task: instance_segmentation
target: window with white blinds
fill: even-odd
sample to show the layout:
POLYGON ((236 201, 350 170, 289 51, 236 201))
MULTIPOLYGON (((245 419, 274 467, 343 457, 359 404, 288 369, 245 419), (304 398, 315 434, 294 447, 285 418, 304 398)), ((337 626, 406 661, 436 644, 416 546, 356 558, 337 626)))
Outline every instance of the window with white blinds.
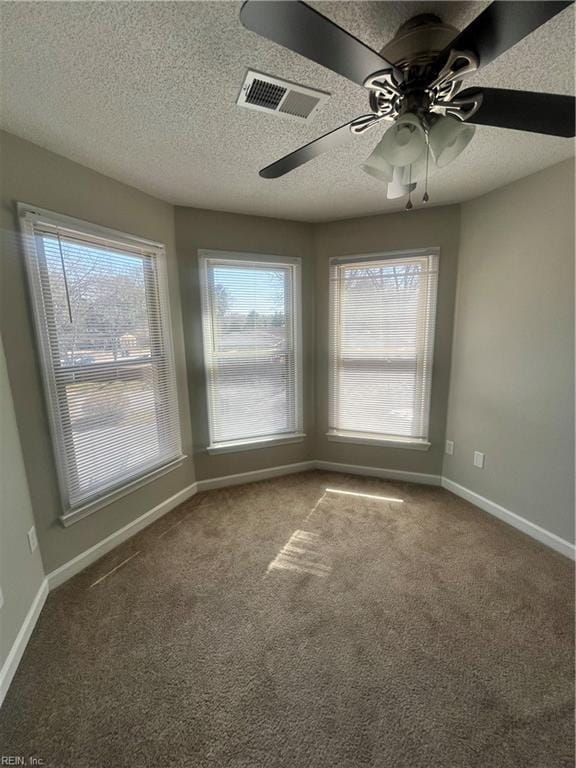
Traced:
POLYGON ((236 449, 248 444, 257 445, 271 440, 298 439, 302 437, 301 375, 299 354, 300 344, 300 260, 207 252, 200 259, 202 297, 204 346, 210 438, 210 450, 236 449))
POLYGON ((331 263, 330 296, 330 355, 329 438, 363 442, 392 442, 399 445, 427 448, 438 268, 438 250, 365 257, 333 259, 331 263))
POLYGON ((165 469, 182 457, 163 247, 58 215, 20 206, 29 282, 65 516, 73 516, 128 485, 165 469))

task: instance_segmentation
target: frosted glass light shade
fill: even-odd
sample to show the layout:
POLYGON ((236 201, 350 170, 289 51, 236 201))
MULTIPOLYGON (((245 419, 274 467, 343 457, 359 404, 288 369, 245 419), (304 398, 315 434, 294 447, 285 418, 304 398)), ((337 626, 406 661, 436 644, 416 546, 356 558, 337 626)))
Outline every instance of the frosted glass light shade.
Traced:
POLYGON ((388 182, 392 181, 394 169, 393 166, 388 163, 381 151, 381 140, 361 167, 363 170, 371 176, 381 181, 388 182))
POLYGON ((372 177, 380 181, 387 183, 391 182, 391 177, 387 173, 376 167, 367 164, 363 164, 359 167, 366 173, 372 177))
POLYGON ((465 124, 455 117, 449 116, 441 116, 429 131, 429 140, 430 148, 438 167, 443 167, 447 165, 460 155, 474 136, 475 130, 474 126, 465 124))
MULTIPOLYGON (((411 165, 407 165, 402 168, 402 173, 400 177, 401 183, 406 185, 410 183, 417 182, 424 178, 426 171, 426 152, 424 152, 411 165)), ((432 156, 429 156, 428 168, 429 174, 433 171, 435 165, 432 156)))
POLYGON ((411 184, 403 183, 404 168, 400 167, 394 168, 394 173, 392 181, 388 184, 387 191, 387 199, 395 199, 403 197, 416 188, 416 182, 412 182, 411 184))
POLYGON ((411 164, 424 152, 426 145, 425 133, 417 117, 412 113, 405 113, 388 129, 379 145, 380 152, 392 166, 403 166, 411 164))

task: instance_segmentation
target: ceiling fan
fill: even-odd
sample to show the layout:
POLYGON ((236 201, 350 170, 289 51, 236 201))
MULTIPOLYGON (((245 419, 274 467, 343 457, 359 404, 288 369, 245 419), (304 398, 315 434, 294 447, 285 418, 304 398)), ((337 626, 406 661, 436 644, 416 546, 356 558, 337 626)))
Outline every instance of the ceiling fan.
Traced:
POLYGON ((240 20, 246 28, 344 76, 368 90, 370 112, 322 136, 262 169, 259 175, 264 178, 278 178, 327 151, 341 145, 384 121, 393 122, 362 167, 370 175, 388 184, 388 198, 408 196, 407 209, 412 207, 410 195, 420 180, 425 179, 424 203, 428 200, 427 179, 431 167, 446 165, 461 153, 473 137, 476 124, 568 137, 575 136, 575 99, 571 96, 492 88, 462 88, 464 79, 499 56, 571 4, 574 0, 495 0, 463 32, 451 27, 432 14, 419 15, 402 25, 392 40, 378 53, 301 0, 245 0, 240 12, 240 20))

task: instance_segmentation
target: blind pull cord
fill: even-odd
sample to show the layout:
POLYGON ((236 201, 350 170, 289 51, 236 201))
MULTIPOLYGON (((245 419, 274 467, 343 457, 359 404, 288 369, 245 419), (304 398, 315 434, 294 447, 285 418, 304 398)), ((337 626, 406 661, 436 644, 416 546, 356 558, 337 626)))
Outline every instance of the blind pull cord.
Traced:
POLYGON ((67 275, 63 252, 60 233, 59 232, 57 236, 58 240, 59 251, 63 275, 64 281, 65 291, 68 310, 70 324, 73 324, 73 320, 71 306, 68 284, 67 275))

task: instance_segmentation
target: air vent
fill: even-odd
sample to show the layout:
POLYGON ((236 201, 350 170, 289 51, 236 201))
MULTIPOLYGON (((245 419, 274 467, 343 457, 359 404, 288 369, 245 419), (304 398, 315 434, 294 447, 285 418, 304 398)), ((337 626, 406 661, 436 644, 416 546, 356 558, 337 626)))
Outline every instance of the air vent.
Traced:
POLYGON ((301 85, 282 80, 254 71, 248 71, 236 103, 243 107, 273 113, 290 119, 309 120, 313 115, 329 97, 328 93, 311 89, 301 85))
POLYGON ((249 105, 275 110, 282 101, 287 91, 285 87, 267 82, 254 77, 246 95, 246 104, 249 105))

